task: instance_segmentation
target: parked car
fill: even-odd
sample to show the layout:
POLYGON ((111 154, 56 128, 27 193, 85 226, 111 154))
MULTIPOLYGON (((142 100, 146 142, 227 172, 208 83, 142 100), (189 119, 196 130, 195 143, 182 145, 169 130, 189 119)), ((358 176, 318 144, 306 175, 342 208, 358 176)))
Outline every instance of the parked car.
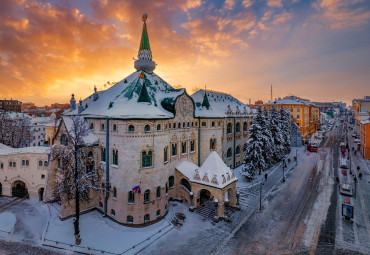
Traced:
POLYGON ((340 167, 346 169, 348 169, 348 162, 346 158, 345 157, 341 157, 340 160, 340 167))
POLYGON ((354 134, 353 132, 352 137, 356 138, 357 136, 355 132, 354 134))
POLYGON ((353 194, 353 189, 351 185, 349 184, 347 184, 343 183, 345 184, 340 184, 340 194, 350 196, 354 195, 353 194))

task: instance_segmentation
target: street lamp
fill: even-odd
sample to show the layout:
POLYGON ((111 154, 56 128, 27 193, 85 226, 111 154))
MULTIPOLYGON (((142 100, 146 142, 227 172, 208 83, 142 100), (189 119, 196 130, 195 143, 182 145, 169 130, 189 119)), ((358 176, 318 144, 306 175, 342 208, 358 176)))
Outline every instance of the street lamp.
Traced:
POLYGON ((283 166, 282 164, 283 171, 283 175, 282 182, 284 183, 285 182, 285 178, 284 169, 286 166, 285 161, 283 161, 283 166))
POLYGON ((262 185, 264 185, 263 181, 262 179, 260 186, 260 206, 259 210, 263 209, 262 208, 262 185))

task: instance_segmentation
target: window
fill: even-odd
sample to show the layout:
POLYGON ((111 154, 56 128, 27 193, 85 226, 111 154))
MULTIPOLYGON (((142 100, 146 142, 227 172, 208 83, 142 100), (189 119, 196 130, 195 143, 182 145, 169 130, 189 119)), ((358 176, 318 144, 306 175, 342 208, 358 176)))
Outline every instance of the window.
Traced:
POLYGON ((132 224, 133 222, 133 216, 129 215, 127 217, 127 223, 132 224))
POLYGON ((178 123, 178 128, 181 128, 181 123, 178 123))
POLYGON ((113 132, 116 132, 117 130, 117 125, 115 124, 113 124, 113 132))
POLYGON ((170 189, 174 188, 174 176, 170 176, 169 179, 169 187, 170 189))
POLYGON ((42 167, 43 163, 40 159, 39 163, 39 167, 42 167))
POLYGON ((167 163, 168 161, 168 147, 165 147, 164 150, 164 163, 167 163))
POLYGON ((187 143, 186 142, 182 142, 182 147, 181 145, 182 150, 181 148, 182 154, 186 154, 187 152, 187 143))
POLYGON ((195 142, 193 139, 190 143, 190 152, 194 152, 195 150, 195 142))
POLYGON ((41 179, 45 179, 45 175, 41 175, 41 179))
POLYGON ((91 159, 93 158, 93 152, 91 150, 88 154, 88 158, 91 159))
POLYGON ((4 167, 3 163, 1 163, 0 166, 1 169, 5 168, 4 167))
POLYGON ((29 160, 26 160, 26 166, 29 166, 29 160))
POLYGON ((240 124, 238 121, 236 124, 235 130, 238 134, 240 131, 240 124))
POLYGON ((195 126, 198 127, 198 122, 195 122, 195 126))
POLYGON ((145 214, 144 217, 144 223, 148 223, 150 220, 150 214, 145 214))
POLYGON ((300 115, 297 115, 297 119, 300 119, 300 115))
POLYGON ((25 160, 22 160, 22 166, 25 166, 25 160))
POLYGON ((134 204, 135 198, 134 191, 129 191, 128 194, 128 203, 130 204, 134 204))
POLYGON ((185 179, 184 178, 182 179, 181 180, 180 184, 184 186, 190 193, 191 191, 191 186, 189 182, 185 179))
POLYGON ((185 124, 186 125, 184 121, 183 126, 183 128, 185 128, 185 124))
POLYGON ((293 112, 293 108, 292 109, 291 107, 290 112, 293 112))
POLYGON ((157 194, 157 199, 161 197, 161 188, 159 185, 157 188, 156 196, 157 194))
POLYGON ((190 122, 187 122, 187 128, 191 127, 190 126, 190 122))
POLYGON ((160 211, 161 210, 157 210, 156 215, 157 219, 158 218, 161 216, 160 211))
POLYGON ((62 134, 61 139, 61 144, 64 146, 68 146, 68 139, 66 134, 62 134))
POLYGON ((9 167, 12 167, 12 162, 9 162, 9 167))
POLYGON ((169 129, 171 129, 171 123, 169 123, 169 129))
POLYGON ((146 190, 144 193, 144 203, 149 203, 150 201, 150 190, 146 190))
POLYGON ((94 129, 94 123, 90 123, 90 129, 94 129))
POLYGON ((166 191, 166 196, 168 193, 168 183, 166 181, 165 187, 166 191))
POLYGON ((161 131, 161 125, 159 123, 157 126, 157 131, 161 131))
POLYGON ((232 157, 232 151, 230 147, 227 151, 227 157, 228 159, 232 157))
POLYGON ((212 127, 215 127, 215 122, 212 122, 212 127))
POLYGON ((101 202, 99 202, 99 207, 102 208, 103 208, 103 203, 101 202))
POLYGON ((232 132, 232 127, 231 123, 228 123, 227 126, 227 134, 231 134, 232 132))
POLYGON ((300 108, 297 108, 297 112, 300 112, 300 108))
POLYGON ((117 197, 117 190, 115 186, 113 189, 113 199, 116 199, 117 197))
POLYGON ((118 150, 113 150, 113 157, 112 161, 113 165, 118 165, 118 150))
POLYGON ((149 167, 153 166, 152 165, 152 151, 147 151, 149 152, 143 151, 142 154, 142 168, 149 167))
POLYGON ((206 127, 206 122, 203 121, 202 123, 202 127, 206 127))
POLYGON ((210 139, 210 150, 215 150, 216 148, 216 139, 214 138, 212 139, 210 139))
POLYGON ((245 132, 249 131, 246 129, 248 129, 246 120, 243 124, 243 131, 245 132))
POLYGON ((106 161, 106 149, 105 148, 101 148, 101 161, 104 162, 106 161))
POLYGON ((245 152, 247 149, 247 144, 246 142, 243 146, 243 151, 245 152))
POLYGON ((101 131, 104 131, 105 126, 103 125, 105 124, 101 123, 101 131))
POLYGON ((145 125, 144 130, 144 132, 150 132, 150 125, 145 125))
POLYGON ((134 125, 129 125, 128 130, 129 133, 133 133, 135 130, 134 125))
POLYGON ((111 209, 111 214, 114 218, 116 214, 114 209, 111 209))
POLYGON ((176 156, 177 154, 177 144, 175 143, 173 144, 172 145, 172 156, 176 156))
POLYGON ((44 167, 48 167, 48 161, 44 161, 44 167))
POLYGON ((240 155, 240 148, 239 144, 236 148, 236 153, 235 151, 236 155, 240 155))

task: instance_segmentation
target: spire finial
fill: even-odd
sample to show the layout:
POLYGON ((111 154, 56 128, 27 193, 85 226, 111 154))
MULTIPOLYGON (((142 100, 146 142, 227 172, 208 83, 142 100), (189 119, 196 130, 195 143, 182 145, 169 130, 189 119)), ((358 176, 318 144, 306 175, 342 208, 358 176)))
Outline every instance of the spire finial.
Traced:
POLYGON ((145 23, 148 17, 146 13, 144 13, 142 17, 143 22, 145 23))

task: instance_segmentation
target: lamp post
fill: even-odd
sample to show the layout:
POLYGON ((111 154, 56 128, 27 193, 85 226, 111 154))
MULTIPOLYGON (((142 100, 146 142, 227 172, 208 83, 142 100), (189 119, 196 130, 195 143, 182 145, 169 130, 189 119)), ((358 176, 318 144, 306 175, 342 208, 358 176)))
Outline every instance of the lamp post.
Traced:
POLYGON ((354 196, 356 199, 357 191, 357 178, 355 173, 355 176, 353 180, 354 180, 355 188, 355 192, 354 196))
POLYGON ((298 162, 297 153, 298 148, 296 148, 296 167, 297 165, 297 160, 298 162))
POLYGON ((260 206, 259 210, 263 209, 262 208, 262 186, 263 184, 264 186, 263 181, 262 179, 260 186, 260 206))
POLYGON ((239 197, 240 199, 240 194, 237 190, 236 197, 237 201, 236 206, 237 210, 240 210, 239 197))
POLYGON ((285 178, 284 169, 286 166, 285 161, 283 161, 283 166, 282 164, 283 171, 283 175, 282 182, 284 183, 285 182, 285 178))

